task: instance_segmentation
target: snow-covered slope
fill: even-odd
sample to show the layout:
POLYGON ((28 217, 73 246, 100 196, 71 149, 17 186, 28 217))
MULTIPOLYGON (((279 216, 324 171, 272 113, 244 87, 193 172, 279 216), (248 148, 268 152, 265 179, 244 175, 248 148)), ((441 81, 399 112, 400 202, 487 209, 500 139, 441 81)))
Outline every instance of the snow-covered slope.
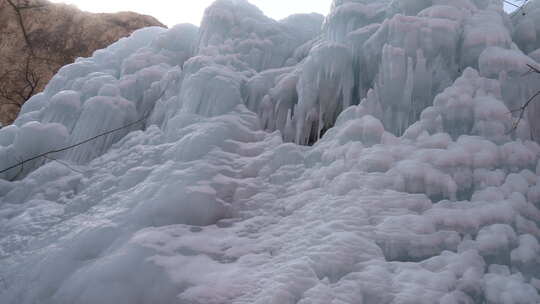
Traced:
POLYGON ((115 303, 219 304, 224 303, 297 304, 540 303, 540 159, 538 106, 534 102, 515 129, 519 112, 512 113, 540 88, 540 76, 528 72, 527 65, 538 66, 540 51, 530 37, 540 36, 538 1, 531 1, 526 21, 507 16, 499 0, 395 0, 389 1, 334 0, 330 16, 298 15, 274 22, 245 0, 218 0, 207 10, 201 28, 183 24, 170 29, 147 28, 59 71, 44 91, 27 102, 15 124, 0 130, 0 164, 3 169, 45 152, 79 143, 91 137, 126 125, 132 125, 68 150, 41 157, 3 173, 0 185, 0 302, 10 304, 115 303))

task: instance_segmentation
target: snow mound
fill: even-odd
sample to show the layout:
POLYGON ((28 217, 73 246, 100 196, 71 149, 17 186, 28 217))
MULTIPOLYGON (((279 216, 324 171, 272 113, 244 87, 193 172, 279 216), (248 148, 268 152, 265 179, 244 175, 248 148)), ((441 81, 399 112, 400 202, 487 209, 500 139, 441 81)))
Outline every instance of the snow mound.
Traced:
POLYGON ((518 110, 540 87, 540 76, 526 71, 539 65, 537 0, 528 4, 529 15, 520 21, 508 18, 499 0, 389 0, 385 1, 333 0, 330 16, 294 15, 280 21, 271 20, 246 0, 218 0, 207 9, 201 28, 182 23, 170 29, 146 28, 60 70, 43 92, 28 100, 14 124, 0 129, 0 170, 4 168, 0 181, 0 302, 9 304, 116 303, 218 304, 229 303, 374 303, 437 303, 540 304, 540 135, 539 106, 533 102, 522 115, 518 110))

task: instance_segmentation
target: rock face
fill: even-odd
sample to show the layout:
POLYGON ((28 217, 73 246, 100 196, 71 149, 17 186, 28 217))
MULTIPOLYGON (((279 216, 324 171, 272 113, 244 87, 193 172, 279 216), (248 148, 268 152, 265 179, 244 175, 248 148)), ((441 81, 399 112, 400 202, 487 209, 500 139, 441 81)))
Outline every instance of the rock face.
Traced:
POLYGON ((59 68, 74 61, 78 57, 88 57, 96 50, 101 49, 141 28, 151 26, 165 26, 153 17, 129 12, 124 12, 113 14, 96 14, 81 11, 74 6, 62 4, 54 4, 45 0, 0 0, 0 120, 2 124, 11 123, 15 118, 22 104, 31 96, 41 91, 59 68))

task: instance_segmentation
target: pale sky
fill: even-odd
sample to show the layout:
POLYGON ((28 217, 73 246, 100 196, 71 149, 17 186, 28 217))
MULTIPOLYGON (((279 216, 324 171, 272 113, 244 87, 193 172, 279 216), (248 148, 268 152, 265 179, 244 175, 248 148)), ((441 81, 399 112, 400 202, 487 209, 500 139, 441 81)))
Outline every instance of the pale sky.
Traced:
MULTIPOLYGON (((61 2, 73 4, 83 10, 93 12, 105 12, 132 11, 153 16, 169 27, 179 23, 191 23, 199 26, 205 9, 215 0, 52 0, 52 2, 61 2)), ((266 15, 277 20, 284 18, 295 13, 307 13, 316 12, 326 16, 329 10, 332 0, 248 0, 253 4, 260 8, 266 15)), ((505 5, 506 11, 511 11, 515 8, 509 5, 505 5)), ((522 0, 509 0, 519 4, 522 0)))
MULTIPOLYGON (((91 12, 107 12, 132 11, 153 16, 169 27, 179 23, 191 23, 199 25, 205 9, 215 0, 52 0, 52 2, 60 2, 73 4, 83 10, 91 12)), ((325 15, 328 13, 331 4, 331 0, 248 0, 258 7, 269 17, 279 20, 295 13, 307 13, 316 12, 325 15)))

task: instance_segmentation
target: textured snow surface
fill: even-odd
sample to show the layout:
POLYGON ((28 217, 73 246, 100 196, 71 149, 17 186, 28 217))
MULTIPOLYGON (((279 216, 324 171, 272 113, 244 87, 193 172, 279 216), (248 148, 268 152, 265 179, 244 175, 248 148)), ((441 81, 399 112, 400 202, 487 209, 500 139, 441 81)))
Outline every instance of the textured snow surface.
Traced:
POLYGON ((15 123, 0 130, 0 169, 45 152, 65 147, 148 116, 144 121, 79 146, 32 161, 3 173, 0 182, 0 304, 133 304, 137 303, 190 304, 347 304, 540 304, 540 145, 540 106, 533 102, 516 128, 519 112, 513 112, 540 88, 540 76, 528 72, 527 65, 540 66, 540 1, 529 1, 525 18, 507 16, 499 0, 334 0, 330 16, 295 15, 276 22, 244 0, 218 0, 207 10, 201 28, 183 24, 170 29, 148 28, 61 69, 44 91, 27 102, 15 123))

